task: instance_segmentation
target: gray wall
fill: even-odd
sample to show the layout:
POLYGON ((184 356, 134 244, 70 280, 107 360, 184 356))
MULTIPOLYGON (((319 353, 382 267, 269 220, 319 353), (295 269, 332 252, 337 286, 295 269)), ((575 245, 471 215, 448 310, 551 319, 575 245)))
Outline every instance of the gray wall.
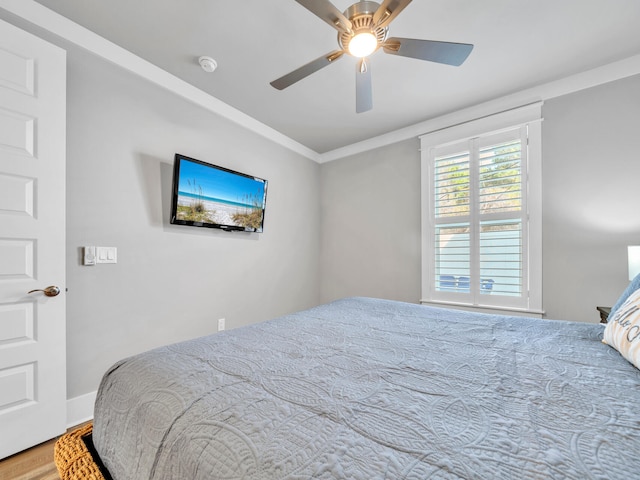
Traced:
MULTIPOLYGON (((596 305, 612 305, 627 284, 626 249, 627 244, 640 244, 640 188, 637 183, 640 176, 640 75, 547 101, 543 108, 543 306, 547 317, 592 322, 599 321, 596 305)), ((326 301, 349 295, 364 295, 416 302, 420 300, 420 160, 418 140, 411 140, 325 164, 321 167, 322 235, 321 257, 322 261, 321 300, 326 301)))
POLYGON ((165 91, 113 65, 71 48, 68 60, 67 163, 68 399, 95 390, 104 371, 116 360, 152 347, 217 331, 217 319, 225 317, 228 330, 315 305, 319 302, 319 165, 165 91), (168 225, 173 156, 177 152, 269 180, 264 234, 251 234, 168 225), (114 246, 118 248, 118 263, 114 265, 81 266, 82 245, 114 246))
POLYGON ((544 223, 543 240, 544 262, 543 280, 544 290, 544 306, 549 317, 593 321, 597 320, 596 305, 612 305, 628 283, 627 260, 627 245, 640 243, 640 76, 635 76, 548 101, 544 106, 543 139, 543 207, 544 223))
POLYGON ((347 158, 323 164, 321 170, 322 239, 321 256, 321 298, 324 302, 347 296, 360 295, 416 302, 420 299, 421 254, 420 249, 420 174, 419 139, 412 139, 347 158))
MULTIPOLYGON (((68 90, 67 238, 68 242, 68 398, 94 391, 104 370, 117 359, 158 345, 213 332, 218 318, 225 317, 229 329, 346 296, 363 295, 417 302, 420 296, 420 164, 417 138, 320 166, 98 59, 70 48, 68 90), (240 234, 167 225, 172 156, 175 151, 269 179, 265 233, 240 234), (118 246, 119 264, 85 267, 80 263, 82 245, 118 246)), ((640 139, 634 131, 640 123, 640 75, 545 102, 543 130, 544 226, 544 306, 548 317, 596 322, 595 305, 611 305, 626 284, 626 244, 640 244, 640 217, 637 213, 640 139)))

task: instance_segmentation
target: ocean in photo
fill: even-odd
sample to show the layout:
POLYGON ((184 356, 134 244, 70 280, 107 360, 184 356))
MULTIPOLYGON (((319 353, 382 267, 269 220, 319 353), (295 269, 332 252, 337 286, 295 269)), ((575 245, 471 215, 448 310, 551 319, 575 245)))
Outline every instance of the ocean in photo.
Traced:
POLYGON ((254 208, 253 204, 249 204, 241 202, 236 202, 213 197, 208 197, 204 195, 196 194, 186 192, 178 191, 178 202, 180 203, 180 197, 186 197, 183 204, 187 205, 191 203, 186 199, 198 199, 204 202, 210 202, 232 206, 236 207, 247 208, 254 208))

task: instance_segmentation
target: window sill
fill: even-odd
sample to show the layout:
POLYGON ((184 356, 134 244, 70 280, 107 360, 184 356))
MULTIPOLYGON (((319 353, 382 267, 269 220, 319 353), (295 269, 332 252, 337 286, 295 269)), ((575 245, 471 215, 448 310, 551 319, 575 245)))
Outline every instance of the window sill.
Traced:
POLYGON ((543 318, 545 313, 543 310, 536 310, 497 306, 483 305, 474 305, 462 303, 420 299, 420 304, 438 307, 445 307, 462 310, 483 313, 497 314, 519 316, 523 316, 539 318, 543 318))

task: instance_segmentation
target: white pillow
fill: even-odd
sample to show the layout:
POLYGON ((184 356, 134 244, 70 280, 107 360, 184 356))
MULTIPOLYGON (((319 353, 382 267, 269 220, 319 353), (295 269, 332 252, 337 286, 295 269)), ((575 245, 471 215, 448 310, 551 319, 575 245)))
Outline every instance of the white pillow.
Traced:
POLYGON ((631 294, 628 298, 608 320, 603 337, 603 342, 611 346, 617 350, 629 361, 636 367, 640 369, 640 289, 631 294))

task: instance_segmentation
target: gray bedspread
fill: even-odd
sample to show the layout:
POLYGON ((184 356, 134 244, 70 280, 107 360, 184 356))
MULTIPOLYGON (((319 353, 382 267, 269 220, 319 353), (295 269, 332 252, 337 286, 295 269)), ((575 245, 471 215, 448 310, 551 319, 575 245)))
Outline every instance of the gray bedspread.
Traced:
POLYGON ((94 445, 114 479, 228 479, 264 480, 285 479, 543 479, 640 478, 640 372, 601 341, 603 325, 477 314, 374 299, 349 298, 263 323, 152 350, 117 363, 105 374, 97 396, 94 425, 94 445))

